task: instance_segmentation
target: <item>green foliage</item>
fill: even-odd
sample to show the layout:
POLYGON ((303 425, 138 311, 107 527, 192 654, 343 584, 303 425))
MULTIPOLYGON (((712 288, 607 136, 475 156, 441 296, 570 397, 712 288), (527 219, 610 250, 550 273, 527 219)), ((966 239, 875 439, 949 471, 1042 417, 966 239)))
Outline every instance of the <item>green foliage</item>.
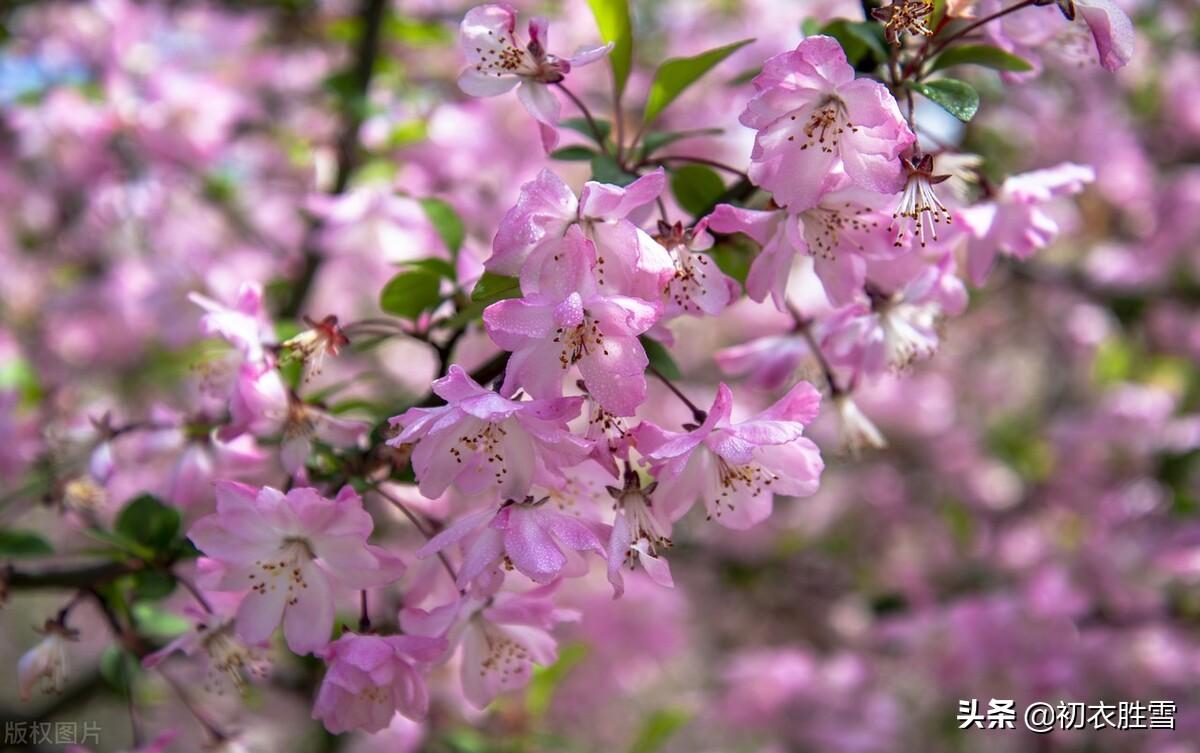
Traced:
POLYGON ((53 546, 38 534, 30 531, 11 529, 0 530, 0 558, 12 558, 33 557, 53 554, 53 546))
POLYGON ((670 59, 659 66, 655 73, 648 95, 644 110, 644 123, 652 123, 664 109, 692 84, 739 49, 755 40, 747 39, 707 51, 695 56, 670 59))
POLYGON ((615 90, 619 98, 623 93, 632 67, 633 33, 628 0, 588 0, 588 4, 594 14, 602 40, 606 43, 610 42, 614 45, 608 57, 613 74, 615 90))
POLYGON ((466 233, 465 225, 455 209, 448 203, 442 200, 434 198, 425 198, 420 200, 421 206, 451 254, 452 258, 456 258, 465 239, 466 233))
POLYGON ((753 240, 743 234, 736 234, 722 238, 708 253, 724 273, 744 285, 757 248, 753 240))
POLYGON ((173 638, 191 629, 188 620, 150 601, 144 601, 133 604, 131 612, 139 633, 151 637, 163 639, 173 638))
POLYGON ((130 652, 116 645, 106 647, 100 658, 99 669, 102 678, 111 689, 123 695, 129 694, 134 681, 141 669, 138 659, 130 652))
POLYGON ((682 375, 678 366, 665 346, 661 343, 642 334, 639 339, 648 357, 649 365, 665 377, 669 379, 680 379, 682 375))
POLYGON ((532 718, 539 719, 544 716, 559 686, 572 669, 588 655, 588 647, 581 643, 573 643, 562 646, 558 653, 558 659, 553 665, 535 668, 526 692, 526 710, 532 718))
POLYGON ((644 720, 638 733, 629 749, 629 753, 655 753, 663 748, 672 736, 692 718, 691 712, 677 708, 665 708, 653 712, 644 720))
POLYGON ((872 69, 879 63, 886 61, 888 57, 886 42, 881 25, 873 22, 858 22, 845 19, 835 19, 821 28, 819 33, 830 36, 837 40, 845 52, 849 63, 857 68, 861 65, 868 69, 872 69))
POLYGON ((380 295, 380 307, 383 311, 392 315, 415 321, 423 312, 435 308, 441 301, 441 286, 442 274, 438 271, 425 267, 410 264, 406 270, 396 275, 385 285, 380 295))
POLYGON ((490 272, 484 272, 471 293, 471 301, 487 305, 497 301, 521 296, 519 279, 500 275, 490 272))
POLYGON ((929 73, 957 65, 972 64, 1002 71, 1015 72, 1033 71, 1033 67, 1029 62, 1018 56, 991 45, 964 45, 949 49, 937 56, 930 65, 929 73))
POLYGON ((672 170, 670 185, 677 202, 686 210, 695 215, 704 214, 716 204, 725 192, 725 186, 719 175, 712 169, 702 165, 687 164, 672 170))
POLYGON ((950 78, 944 78, 928 82, 915 82, 911 84, 913 89, 937 104, 963 122, 969 122, 977 112, 980 101, 978 93, 971 85, 959 80, 950 78))
POLYGON ((597 154, 592 159, 591 165, 593 179, 600 182, 623 186, 630 184, 637 179, 637 175, 622 168, 620 164, 614 158, 607 154, 597 154))
POLYGON ((119 513, 114 526, 115 533, 121 537, 157 553, 167 553, 177 544, 181 526, 181 516, 178 510, 163 503, 152 495, 143 494, 127 504, 119 513))
POLYGON ((573 145, 557 149, 549 155, 552 159, 563 161, 590 161, 597 156, 597 152, 589 148, 579 145, 573 145))
POLYGON ((645 159, 656 151, 677 141, 689 138, 719 135, 723 133, 723 129, 717 128, 706 128, 681 131, 655 131, 647 133, 642 140, 642 147, 639 153, 639 159, 645 159))
POLYGON ((560 121, 559 125, 579 133, 590 139, 595 140, 598 132, 600 142, 607 141, 612 131, 612 126, 611 122, 603 119, 594 119, 596 130, 594 133, 591 125, 586 118, 578 117, 564 119, 560 121))

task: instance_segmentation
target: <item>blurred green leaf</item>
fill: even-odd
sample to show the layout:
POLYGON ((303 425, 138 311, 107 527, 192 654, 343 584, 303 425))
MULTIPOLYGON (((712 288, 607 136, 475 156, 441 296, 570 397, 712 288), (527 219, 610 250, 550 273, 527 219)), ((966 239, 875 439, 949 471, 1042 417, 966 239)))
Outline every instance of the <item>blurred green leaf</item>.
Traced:
POLYGON ((935 58, 929 69, 930 72, 936 71, 958 65, 973 64, 997 70, 1013 72, 1033 71, 1033 66, 1024 59, 997 47, 989 45, 964 45, 947 50, 935 58))
POLYGON ((633 34, 628 0, 588 0, 588 4, 594 14, 602 40, 606 43, 611 42, 615 45, 608 56, 613 74, 615 90, 618 97, 622 96, 632 66, 633 34))
POLYGON ((466 233, 465 226, 458 213, 449 203, 437 198, 422 198, 420 202, 428 218, 437 231, 453 258, 457 258, 459 252, 465 239, 466 233))
POLYGON ((437 258, 426 258, 426 259, 404 262, 403 267, 411 269, 417 269, 430 272, 437 275, 442 278, 452 281, 456 280, 456 271, 453 265, 449 262, 443 259, 437 258))
POLYGON ((106 647, 100 658, 99 669, 102 678, 112 689, 122 694, 127 694, 141 669, 138 659, 130 652, 116 645, 106 647))
POLYGON ((129 576, 135 599, 155 601, 164 598, 174 592, 176 585, 176 579, 171 573, 160 570, 145 570, 129 576))
POLYGON ((587 645, 580 643, 566 644, 560 648, 557 661, 549 666, 535 668, 526 693, 526 711, 535 719, 543 718, 559 686, 568 673, 588 655, 587 645))
POLYGON ((53 547, 40 535, 31 531, 11 529, 2 529, 0 533, 0 558, 13 558, 32 557, 53 554, 53 547))
POLYGON ((642 725, 629 750, 630 753, 655 753, 663 748, 671 737, 682 727, 689 722, 692 716, 690 712, 677 708, 668 708, 654 711, 643 721, 642 725))
POLYGON ((744 286, 757 246, 749 237, 740 234, 725 237, 711 248, 709 253, 723 272, 744 286))
POLYGON ((442 276, 437 272, 417 267, 410 267, 392 278, 381 291, 380 300, 380 308, 385 312, 405 319, 416 320, 423 312, 435 308, 441 301, 440 287, 442 276))
POLYGON ((139 633, 153 637, 166 639, 173 638, 189 630, 191 626, 188 620, 165 609, 160 605, 149 602, 138 602, 133 605, 132 612, 136 622, 139 633))
POLYGON ((561 148, 556 150, 549 155, 553 159, 563 161, 591 161, 598 153, 586 147, 578 145, 574 145, 561 148))
POLYGON ((639 339, 647 355, 650 366, 654 368, 665 377, 673 380, 680 379, 682 375, 678 366, 665 346, 661 343, 645 335, 640 335, 639 339))
POLYGON ((830 36, 837 40, 844 50, 851 65, 857 66, 869 52, 873 63, 880 63, 888 59, 888 52, 881 25, 873 22, 858 22, 845 19, 835 19, 821 28, 820 33, 830 36))
POLYGON ((517 278, 499 275, 486 271, 476 284, 472 292, 471 301, 486 305, 501 300, 521 296, 520 284, 517 278))
POLYGON ((688 164, 673 169, 670 182, 672 191, 680 206, 692 214, 699 214, 707 212, 718 201, 725 191, 725 186, 719 175, 713 170, 705 166, 688 164))
POLYGON ((622 186, 632 183, 638 176, 623 169, 614 158, 606 154, 597 154, 592 160, 591 164, 594 181, 622 186))
POLYGON ((681 131, 650 132, 646 134, 642 141, 641 158, 648 157, 659 149, 683 139, 707 136, 714 136, 724 133, 723 129, 717 128, 706 128, 681 131))
POLYGON ((178 510, 163 503, 152 495, 143 494, 126 505, 118 515, 114 527, 115 532, 121 536, 158 552, 166 551, 175 541, 180 532, 181 516, 178 510))
POLYGON ((739 49, 755 40, 747 39, 712 49, 695 56, 670 59, 661 64, 656 71, 648 94, 644 114, 644 122, 648 124, 654 121, 662 111, 692 84, 739 49))
MULTIPOLYGON (((573 130, 585 136, 590 139, 595 140, 595 136, 589 123, 585 118, 580 117, 564 119, 560 121, 559 126, 573 130)), ((600 141, 607 141, 612 131, 612 126, 611 122, 601 119, 596 119, 595 124, 600 137, 600 141)))
POLYGON ((911 84, 913 88, 924 96, 937 104, 963 122, 969 122, 974 116, 978 109, 980 101, 978 93, 971 85, 956 79, 945 78, 927 82, 915 82, 911 84))

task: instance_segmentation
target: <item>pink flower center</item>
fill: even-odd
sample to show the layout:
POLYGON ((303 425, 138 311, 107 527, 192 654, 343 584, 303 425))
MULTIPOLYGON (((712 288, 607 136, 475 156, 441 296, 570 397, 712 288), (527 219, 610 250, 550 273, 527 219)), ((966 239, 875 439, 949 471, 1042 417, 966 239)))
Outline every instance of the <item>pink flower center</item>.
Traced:
MULTIPOLYGON (((801 143, 801 149, 818 148, 827 153, 833 153, 840 143, 840 138, 847 128, 856 133, 858 129, 849 121, 843 101, 836 97, 830 97, 822 104, 814 108, 803 131, 806 140, 801 143)), ((788 135, 788 141, 796 141, 796 134, 788 135)), ((790 115, 791 120, 797 121, 798 115, 790 115)))
MULTIPOLYGON (((805 236, 812 254, 827 259, 834 259, 842 241, 842 233, 868 233, 874 230, 878 224, 875 220, 862 218, 870 213, 870 209, 847 202, 841 207, 817 206, 803 213, 805 236)), ((854 242, 860 251, 865 251, 864 245, 854 242)))
POLYGON ((681 244, 674 247, 675 255, 675 274, 668 284, 666 292, 677 305, 686 312, 700 314, 703 309, 693 300, 702 295, 712 262, 705 254, 692 254, 686 246, 681 244))
POLYGON ((579 324, 572 327, 556 329, 553 341, 562 344, 559 359, 561 367, 565 369, 576 363, 595 349, 599 349, 607 356, 608 352, 604 345, 604 336, 595 321, 590 319, 585 312, 583 321, 579 324))
POLYGON ((287 592, 286 605, 298 604, 299 592, 309 587, 304 577, 305 567, 316 557, 306 539, 290 538, 284 540, 283 545, 279 550, 277 559, 263 560, 256 560, 254 565, 258 572, 252 572, 248 575, 251 591, 264 595, 279 588, 285 588, 287 592))
POLYGON ((749 491, 752 496, 759 496, 779 477, 754 463, 732 467, 724 458, 717 456, 719 489, 719 495, 712 501, 716 517, 721 517, 724 507, 732 512, 737 508, 729 499, 743 491, 749 491))
POLYGON ((465 458, 478 453, 492 470, 497 484, 501 484, 508 471, 504 466, 504 458, 501 452, 501 444, 507 432, 501 425, 490 422, 483 424, 479 430, 473 433, 464 433, 455 445, 448 448, 457 463, 462 464, 465 458))

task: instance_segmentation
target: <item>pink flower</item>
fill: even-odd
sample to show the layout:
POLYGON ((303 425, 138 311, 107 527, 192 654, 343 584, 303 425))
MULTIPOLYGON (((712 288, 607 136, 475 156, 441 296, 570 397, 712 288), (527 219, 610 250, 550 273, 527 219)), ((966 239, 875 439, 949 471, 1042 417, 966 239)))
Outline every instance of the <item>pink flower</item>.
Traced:
POLYGON ((22 701, 29 701, 35 688, 41 681, 47 692, 63 693, 69 670, 66 642, 78 640, 78 633, 53 620, 47 620, 44 627, 41 631, 44 637, 38 644, 21 656, 17 663, 17 669, 19 696, 22 701))
POLYGON ((487 269, 498 274, 520 277, 522 290, 526 293, 538 293, 548 275, 553 285, 557 258, 569 229, 576 225, 595 247, 596 284, 601 288, 651 301, 657 301, 676 270, 673 260, 664 248, 630 219, 652 204, 665 188, 665 172, 660 168, 623 187, 591 181, 585 183, 578 199, 562 179, 545 169, 533 180, 523 185, 517 203, 505 214, 493 242, 493 255, 484 263, 487 269))
POLYGON ((685 515, 697 498, 703 498, 709 517, 731 528, 746 529, 764 520, 771 512, 774 493, 805 497, 815 492, 823 465, 817 445, 802 436, 804 426, 816 418, 821 396, 811 384, 800 381, 781 399, 757 416, 737 423, 731 423, 732 393, 726 385, 720 384, 714 403, 702 425, 684 433, 668 432, 645 421, 637 430, 638 446, 659 483, 654 500, 663 505, 662 512, 671 522, 685 515))
POLYGON ((764 390, 777 390, 791 382, 792 376, 812 351, 802 336, 794 334, 770 335, 717 351, 713 357, 721 371, 730 376, 747 376, 745 384, 764 390))
POLYGON ((533 293, 523 283, 524 298, 499 301, 485 309, 483 317, 489 336, 501 347, 512 352, 502 390, 508 394, 522 387, 535 397, 546 398, 561 396, 564 373, 577 364, 587 391, 607 410, 618 416, 632 415, 646 397, 645 371, 649 361, 637 337, 651 328, 661 315, 662 304, 612 292, 597 279, 607 274, 610 267, 598 263, 596 249, 577 226, 572 226, 554 254, 546 259, 533 293))
POLYGON ((294 488, 286 494, 267 486, 258 491, 234 482, 217 482, 217 512, 197 521, 187 535, 201 552, 224 566, 212 588, 219 591, 249 590, 237 610, 236 625, 239 636, 250 644, 267 640, 281 621, 289 648, 298 653, 311 653, 327 644, 333 625, 336 588, 360 589, 384 585, 398 579, 403 569, 399 560, 366 542, 374 526, 371 518, 363 509, 361 500, 348 486, 331 501, 310 488, 294 488))
POLYGON ((328 731, 335 734, 353 730, 377 732, 388 726, 397 712, 413 720, 423 719, 427 713, 429 699, 423 674, 424 665, 435 660, 445 651, 446 643, 444 639, 407 635, 383 636, 348 633, 324 648, 319 654, 328 666, 311 713, 314 719, 321 719, 328 731))
POLYGON ((274 329, 263 306, 263 290, 261 285, 255 282, 246 282, 241 285, 236 302, 231 306, 226 306, 198 293, 189 293, 189 299, 207 311, 201 319, 201 328, 205 335, 222 337, 235 346, 247 361, 260 362, 264 359, 263 344, 274 343, 274 329))
POLYGON ((277 369, 267 361, 259 363, 248 361, 238 367, 229 399, 230 420, 218 430, 218 437, 225 442, 247 433, 259 436, 276 433, 281 427, 288 412, 289 398, 287 389, 277 369))
POLYGON ((762 251, 755 257, 746 281, 747 292, 753 300, 762 301, 769 293, 777 308, 786 311, 786 292, 796 253, 807 253, 814 258, 814 269, 830 300, 836 304, 848 302, 861 288, 864 281, 868 259, 890 259, 898 253, 887 230, 889 223, 878 207, 881 197, 854 187, 843 177, 840 186, 821 196, 816 205, 795 214, 786 210, 762 211, 719 205, 709 217, 709 226, 720 232, 743 232, 760 244, 762 251))
POLYGON ((803 40, 795 50, 768 59, 761 74, 754 79, 755 95, 740 118, 743 124, 758 131, 749 174, 757 184, 773 192, 777 202, 797 211, 814 206, 821 196, 834 188, 839 178, 839 165, 857 186, 882 193, 895 193, 902 184, 899 157, 915 140, 892 96, 882 84, 866 79, 856 79, 839 43, 829 36, 814 36, 803 40))
POLYGON ((471 704, 481 709, 487 706, 499 693, 524 687, 531 679, 533 665, 549 666, 557 660, 557 643, 549 631, 560 622, 579 620, 578 611, 556 608, 550 597, 560 582, 556 581, 525 593, 501 592, 487 598, 465 595, 454 602, 430 611, 412 608, 403 609, 400 616, 401 625, 406 632, 418 635, 446 637, 451 651, 462 646, 461 678, 465 696, 471 704))
POLYGON ((544 148, 549 152, 557 143, 557 127, 560 111, 560 103, 550 90, 550 85, 562 82, 574 66, 582 66, 599 60, 611 50, 612 45, 581 49, 572 57, 564 59, 547 52, 548 26, 546 19, 539 17, 531 19, 528 28, 530 40, 526 46, 515 37, 516 12, 509 4, 489 4, 472 8, 464 17, 460 27, 459 42, 469 65, 458 78, 459 87, 469 96, 486 97, 498 95, 517 87, 518 97, 531 116, 538 121, 544 148))
POLYGON ((671 547, 670 523, 663 521, 652 507, 651 498, 658 484, 654 482, 643 488, 636 472, 627 467, 622 488, 607 487, 608 492, 616 501, 617 512, 613 524, 608 547, 608 578, 614 589, 614 598, 624 594, 623 567, 633 570, 640 566, 651 580, 660 585, 670 588, 674 586, 668 563, 659 551, 671 547))
POLYGON ((1002 253, 1024 260, 1052 242, 1058 231, 1056 222, 1041 209, 1042 205, 1057 197, 1081 192, 1085 184, 1094 181, 1095 174, 1092 167, 1064 163, 1055 167, 1008 177, 992 200, 962 209, 957 213, 970 235, 968 246, 968 270, 972 283, 980 285, 990 271, 997 255, 1002 253))
POLYGON ((433 391, 448 404, 437 408, 412 408, 390 421, 392 425, 403 425, 403 432, 388 442, 394 446, 416 442, 411 461, 423 495, 434 500, 452 484, 468 494, 476 494, 492 487, 503 499, 523 499, 528 493, 538 467, 558 478, 563 468, 579 463, 589 450, 588 442, 571 434, 565 422, 579 415, 582 397, 512 401, 478 385, 456 364, 446 376, 433 382, 433 391))
POLYGON ((206 688, 217 693, 229 686, 240 692, 245 688, 249 677, 264 678, 270 666, 262 652, 269 645, 263 642, 251 647, 236 636, 234 619, 217 614, 188 609, 195 622, 194 628, 177 637, 159 650, 145 656, 142 661, 144 667, 153 668, 174 653, 179 652, 189 657, 202 653, 209 658, 209 671, 206 681, 206 688))
POLYGON ((1074 19, 1077 14, 1082 17, 1094 39, 1100 63, 1106 70, 1115 71, 1129 62, 1132 58, 1135 39, 1135 33, 1133 25, 1126 13, 1111 0, 1057 0, 1057 3, 1069 19, 1074 19))
POLYGON ((673 257, 675 271, 666 286, 664 317, 671 318, 685 314, 699 316, 704 314, 715 316, 725 309, 741 293, 739 284, 723 272, 711 257, 701 252, 710 249, 715 241, 707 231, 709 219, 704 218, 686 230, 679 221, 672 226, 660 221, 658 240, 673 257))
MULTIPOLYGON (((482 575, 490 573, 503 557, 520 572, 539 584, 546 584, 558 578, 569 565, 568 553, 572 551, 581 552, 593 551, 603 557, 604 549, 595 531, 580 519, 561 513, 543 499, 539 501, 505 502, 498 509, 490 507, 468 514, 435 536, 417 551, 418 558, 429 557, 456 543, 467 540, 464 560, 458 572, 457 584, 461 589, 482 575)), ((576 558, 578 566, 566 574, 581 575, 586 573, 586 564, 576 558)))
POLYGON ((363 421, 338 417, 316 406, 292 398, 289 402, 287 417, 283 427, 283 441, 280 457, 285 470, 290 474, 294 475, 304 468, 312 449, 312 444, 314 437, 332 446, 342 448, 355 447, 370 429, 370 423, 363 421))

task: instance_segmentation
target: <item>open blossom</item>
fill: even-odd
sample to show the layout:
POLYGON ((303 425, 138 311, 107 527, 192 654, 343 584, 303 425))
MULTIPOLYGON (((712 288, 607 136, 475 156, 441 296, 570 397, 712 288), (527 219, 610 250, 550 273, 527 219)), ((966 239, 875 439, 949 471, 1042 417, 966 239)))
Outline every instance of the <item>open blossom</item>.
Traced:
POLYGON ((285 470, 294 475, 303 468, 311 452, 314 437, 332 446, 343 448, 354 447, 369 432, 370 426, 366 421, 341 418, 315 406, 296 399, 290 399, 287 416, 283 426, 283 442, 280 455, 285 470))
POLYGON ((254 281, 241 284, 235 303, 230 307, 197 293, 190 293, 189 299, 207 311, 201 318, 201 328, 205 335, 222 337, 236 347, 247 361, 260 362, 264 359, 264 345, 274 343, 274 330, 264 307, 262 286, 254 281))
POLYGON ((306 381, 319 374, 326 356, 337 356, 343 346, 348 345, 350 341, 338 323, 338 317, 329 314, 320 321, 316 321, 306 316, 302 318, 308 327, 295 336, 281 343, 282 356, 280 360, 285 363, 293 359, 301 362, 304 366, 306 381))
POLYGON ((666 285, 664 318, 670 318, 686 314, 697 316, 704 314, 715 316, 736 299, 740 291, 739 284, 723 272, 712 258, 703 252, 711 248, 714 242, 712 235, 707 230, 709 219, 704 217, 692 227, 685 229, 681 221, 671 225, 660 220, 657 240, 672 256, 676 270, 666 285))
POLYGON ((950 224, 953 219, 932 186, 950 179, 950 175, 933 175, 933 156, 928 154, 917 154, 904 158, 906 177, 904 189, 893 213, 893 226, 897 228, 894 246, 903 247, 901 218, 907 219, 913 237, 918 239, 922 248, 927 247, 928 239, 938 240, 937 226, 943 223, 950 224))
POLYGON ((413 608, 403 609, 400 616, 401 626, 407 633, 447 638, 450 651, 462 646, 461 678, 465 699, 478 708, 485 708, 499 693, 524 687, 530 681, 534 665, 549 666, 557 660, 557 643, 550 631, 559 623, 579 620, 580 612, 555 607, 551 597, 560 581, 522 593, 506 591, 487 597, 464 595, 454 602, 429 611, 413 608))
POLYGON ((1094 181, 1095 172, 1091 167, 1067 163, 1054 167, 1008 177, 991 200, 959 210, 958 215, 969 231, 967 270, 972 282, 980 286, 990 271, 998 254, 1007 254, 1023 261, 1053 241, 1058 231, 1058 225, 1041 207, 1056 197, 1075 194, 1082 190, 1085 184, 1094 181))
POLYGON ((795 50, 770 58, 753 82, 756 93, 741 116, 741 123, 757 131, 749 174, 755 183, 773 192, 776 202, 797 211, 814 206, 822 195, 834 189, 839 178, 838 165, 857 186, 882 193, 895 193, 903 183, 899 157, 915 140, 892 96, 881 83, 863 78, 857 80, 840 44, 829 36, 813 36, 802 41, 795 50))
POLYGON ((17 667, 19 698, 23 701, 31 700, 34 688, 41 682, 48 692, 60 693, 64 691, 69 669, 66 642, 78 640, 78 633, 53 620, 47 620, 42 631, 44 638, 18 660, 17 667))
POLYGON ((597 260, 596 247, 584 237, 579 226, 572 226, 552 257, 546 260, 535 292, 526 292, 525 298, 502 300, 486 308, 483 317, 489 335, 497 345, 513 352, 507 366, 503 392, 510 393, 521 387, 539 399, 561 396, 565 371, 577 365, 586 389, 604 409, 618 416, 629 416, 645 400, 647 357, 638 337, 650 329, 661 316, 662 303, 616 293, 600 283, 600 276, 610 271, 597 260))
POLYGON ((394 446, 416 442, 411 461, 422 494, 434 500, 452 484, 467 494, 476 494, 491 488, 503 499, 525 498, 539 469, 559 478, 563 469, 581 461, 590 448, 586 441, 571 434, 565 422, 578 416, 583 397, 512 401, 480 386, 457 364, 433 384, 433 392, 448 403, 434 408, 412 408, 391 420, 391 424, 403 426, 403 431, 388 442, 394 446))
POLYGON ((295 653, 311 653, 327 644, 333 627, 335 599, 337 588, 360 589, 384 585, 397 579, 404 569, 397 558, 367 543, 374 522, 363 509, 361 500, 348 486, 331 501, 312 488, 295 488, 285 494, 268 486, 257 491, 241 483, 217 482, 217 512, 196 521, 187 535, 201 552, 224 566, 211 587, 220 591, 248 591, 237 610, 236 625, 239 637, 252 644, 267 640, 282 620, 286 642, 295 653))
POLYGON ((653 499, 663 506, 662 513, 671 521, 680 519, 698 499, 703 499, 709 517, 733 529, 749 528, 771 515, 774 493, 805 497, 815 492, 823 466, 818 446, 802 435, 804 426, 816 418, 821 396, 811 384, 801 381, 776 403, 758 415, 740 422, 731 422, 733 394, 725 384, 718 386, 717 396, 702 425, 684 433, 670 432, 644 421, 638 428, 638 445, 659 484, 653 499))
POLYGON ((561 58, 547 52, 548 24, 544 17, 531 18, 528 28, 529 42, 524 45, 516 36, 516 12, 509 4, 488 4, 473 8, 465 15, 460 27, 459 42, 469 64, 458 79, 459 87, 469 95, 479 97, 496 96, 517 87, 517 95, 527 111, 538 123, 544 147, 549 152, 557 143, 557 125, 560 114, 560 103, 550 89, 550 85, 562 82, 575 66, 582 66, 599 60, 611 50, 612 44, 579 50, 571 58, 561 58))
POLYGON ((1115 71, 1129 62, 1132 58, 1135 39, 1135 31, 1129 16, 1112 0, 1057 0, 1058 5, 1070 19, 1081 16, 1094 40, 1100 63, 1106 70, 1115 71))
POLYGON ((211 692, 221 693, 228 686, 241 693, 251 678, 261 679, 267 675, 269 664, 265 656, 266 643, 250 646, 236 635, 234 620, 230 617, 188 608, 188 612, 194 619, 194 627, 173 640, 162 648, 144 657, 142 663, 145 668, 156 667, 172 654, 178 652, 190 657, 199 654, 206 655, 210 664, 205 686, 211 692))
MULTIPOLYGON (((1073 61, 1077 59, 1097 62, 1108 71, 1116 71, 1132 59, 1136 36, 1133 22, 1114 0, 1057 0, 1042 7, 1025 8, 1019 13, 1013 13, 983 27, 983 31, 997 46, 1037 63, 1046 51, 1053 50, 1073 61), (1063 16, 1069 22, 1064 25, 1063 16)), ((981 17, 994 13, 1006 5, 1002 0, 977 0, 976 13, 981 17)))
POLYGON ((520 277, 522 291, 528 294, 539 292, 544 282, 553 285, 557 261, 569 229, 576 225, 595 248, 595 281, 599 288, 656 302, 676 271, 675 263, 665 249, 631 219, 652 205, 666 185, 665 173, 660 167, 624 187, 592 181, 585 183, 578 198, 562 179, 549 170, 544 170, 533 180, 523 185, 517 202, 502 219, 493 242, 493 253, 485 263, 486 268, 498 274, 520 277))
POLYGON ((607 490, 615 501, 616 512, 608 546, 608 578, 614 589, 614 596, 619 598, 625 591, 622 569, 634 570, 640 567, 653 582, 666 587, 673 587, 674 582, 663 552, 671 546, 671 523, 661 520, 650 499, 658 486, 656 481, 643 488, 636 472, 627 467, 622 488, 608 486, 607 490))
POLYGON ((445 639, 408 635, 382 636, 347 633, 324 648, 319 654, 327 668, 312 711, 313 718, 322 720, 327 730, 335 734, 352 730, 377 732, 388 726, 397 712, 410 719, 419 720, 427 715, 429 699, 423 674, 424 667, 445 652, 445 639))
POLYGON ((603 557, 604 549, 595 530, 582 520, 559 511, 544 498, 535 502, 531 499, 521 502, 507 501, 498 508, 490 507, 470 513, 435 536, 417 551, 417 557, 427 557, 442 551, 456 543, 464 542, 464 560, 458 572, 457 584, 461 589, 477 578, 492 571, 502 560, 538 584, 547 584, 562 575, 581 575, 586 573, 586 564, 579 557, 570 558, 571 553, 591 551, 603 557))
POLYGON ((760 244, 763 250, 754 258, 746 282, 747 293, 753 300, 762 301, 769 294, 778 309, 786 310, 787 287, 796 255, 805 252, 813 257, 815 271, 830 300, 836 304, 847 302, 863 287, 868 259, 890 259, 898 253, 886 232, 888 221, 877 207, 882 197, 852 186, 844 176, 829 193, 823 194, 814 206, 799 212, 782 209, 765 211, 740 208, 725 204, 717 206, 708 219, 712 229, 722 232, 743 232, 760 244))

